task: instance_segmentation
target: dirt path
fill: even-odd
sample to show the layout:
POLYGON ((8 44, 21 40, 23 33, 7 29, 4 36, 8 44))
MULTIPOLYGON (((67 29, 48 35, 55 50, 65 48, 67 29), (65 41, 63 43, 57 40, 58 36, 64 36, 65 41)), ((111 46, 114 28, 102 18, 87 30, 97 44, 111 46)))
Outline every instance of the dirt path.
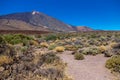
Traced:
POLYGON ((72 76, 74 80, 115 80, 115 77, 111 74, 109 70, 105 68, 105 63, 108 58, 106 58, 102 55, 92 56, 85 56, 85 60, 75 60, 73 55, 69 54, 71 53, 67 51, 67 52, 62 53, 64 54, 59 54, 60 58, 65 62, 69 65, 68 66, 67 73, 72 76))

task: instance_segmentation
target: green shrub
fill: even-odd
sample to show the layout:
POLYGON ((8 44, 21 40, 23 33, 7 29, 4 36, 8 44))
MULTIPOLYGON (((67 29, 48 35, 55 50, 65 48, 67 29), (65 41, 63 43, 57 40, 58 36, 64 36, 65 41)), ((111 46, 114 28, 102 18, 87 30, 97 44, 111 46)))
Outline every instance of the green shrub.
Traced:
POLYGON ((7 42, 8 43, 15 45, 14 44, 24 43, 30 40, 33 40, 33 38, 29 36, 21 34, 7 34, 3 36, 4 38, 7 42))
POLYGON ((21 50, 22 52, 26 52, 28 49, 28 47, 26 46, 22 47, 21 50))
POLYGON ((75 53, 74 56, 75 59, 78 60, 83 60, 84 59, 84 55, 80 53, 75 53))
POLYGON ((93 47, 89 48, 84 50, 83 51, 82 53, 86 55, 96 55, 100 53, 101 52, 97 49, 99 48, 91 48, 93 47))
POLYGON ((23 42, 23 46, 29 46, 30 44, 30 40, 24 39, 23 38, 22 44, 23 42))
POLYGON ((6 43, 5 39, 1 36, 0 37, 0 44, 5 44, 6 43))
POLYGON ((51 45, 47 48, 50 50, 56 49, 54 48, 58 45, 51 45))
POLYGON ((18 44, 23 42, 19 39, 14 39, 9 42, 12 44, 18 44))
POLYGON ((120 74, 120 55, 118 56, 114 56, 106 61, 106 66, 105 64, 106 68, 113 70, 111 71, 119 72, 120 74))
POLYGON ((97 35, 96 34, 92 34, 88 37, 93 38, 97 38, 97 35))
POLYGON ((53 34, 49 34, 51 35, 47 35, 45 38, 46 41, 52 40, 56 40, 58 38, 57 35, 53 34))

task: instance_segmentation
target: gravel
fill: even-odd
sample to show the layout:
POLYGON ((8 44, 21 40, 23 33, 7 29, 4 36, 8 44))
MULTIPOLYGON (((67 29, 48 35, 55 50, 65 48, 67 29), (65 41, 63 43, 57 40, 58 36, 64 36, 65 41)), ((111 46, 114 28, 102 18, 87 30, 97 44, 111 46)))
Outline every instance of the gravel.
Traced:
POLYGON ((63 61, 67 63, 68 68, 67 69, 67 73, 72 76, 74 80, 115 80, 115 76, 106 68, 105 67, 105 63, 107 59, 110 59, 103 56, 105 55, 99 54, 101 55, 92 56, 88 55, 84 57, 86 58, 83 60, 75 60, 73 55, 70 54, 70 51, 67 51, 62 54, 57 55, 60 56, 60 57, 63 61))

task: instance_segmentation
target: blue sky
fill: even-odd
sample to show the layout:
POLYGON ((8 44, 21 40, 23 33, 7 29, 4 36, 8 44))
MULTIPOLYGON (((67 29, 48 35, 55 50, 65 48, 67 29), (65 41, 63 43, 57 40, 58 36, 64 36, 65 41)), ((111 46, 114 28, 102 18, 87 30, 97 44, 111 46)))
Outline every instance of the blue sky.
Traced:
POLYGON ((120 30, 120 0, 0 0, 0 15, 9 14, 9 13, 24 12, 32 11, 34 10, 39 11, 46 14, 58 19, 68 24, 71 24, 77 26, 88 26, 95 29, 110 30, 120 30))

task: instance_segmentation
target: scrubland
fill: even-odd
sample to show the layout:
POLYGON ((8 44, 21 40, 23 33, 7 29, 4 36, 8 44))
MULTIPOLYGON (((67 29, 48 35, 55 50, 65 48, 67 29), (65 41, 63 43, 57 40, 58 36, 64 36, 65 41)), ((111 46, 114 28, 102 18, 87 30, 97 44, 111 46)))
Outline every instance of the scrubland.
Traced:
POLYGON ((19 34, 1 34, 0 37, 0 80, 72 80, 72 78, 66 73, 67 63, 64 63, 62 60, 57 54, 66 54, 63 52, 67 51, 71 51, 70 55, 73 55, 75 60, 82 60, 86 59, 85 55, 95 56, 103 53, 104 57, 109 57, 109 58, 106 62, 105 67, 115 74, 120 75, 120 32, 99 32, 95 31, 97 32, 90 32, 70 33, 55 33, 31 35, 19 34))

